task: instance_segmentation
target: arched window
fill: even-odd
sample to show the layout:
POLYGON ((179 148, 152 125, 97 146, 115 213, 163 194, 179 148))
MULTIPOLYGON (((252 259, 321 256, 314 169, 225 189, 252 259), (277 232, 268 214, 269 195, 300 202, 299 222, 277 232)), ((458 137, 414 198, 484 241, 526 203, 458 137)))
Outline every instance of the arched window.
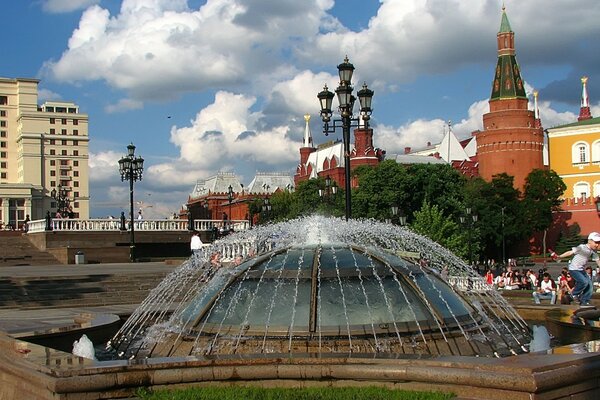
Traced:
POLYGON ((573 145, 572 150, 572 164, 581 164, 589 162, 589 145, 585 142, 578 142, 573 145))
POLYGON ((600 181, 595 181, 593 185, 593 196, 596 197, 600 196, 600 181))
POLYGON ((590 197, 590 187, 589 183, 585 182, 577 182, 574 186, 574 190, 573 188, 575 198, 586 198, 590 197))
POLYGON ((600 163, 600 140, 596 140, 596 141, 592 143, 592 148, 591 155, 592 153, 591 161, 595 163, 600 163))

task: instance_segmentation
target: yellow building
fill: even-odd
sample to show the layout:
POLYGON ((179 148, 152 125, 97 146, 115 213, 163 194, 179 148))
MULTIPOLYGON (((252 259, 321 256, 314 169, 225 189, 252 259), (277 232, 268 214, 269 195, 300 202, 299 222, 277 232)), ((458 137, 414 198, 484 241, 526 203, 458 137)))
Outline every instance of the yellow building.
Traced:
POLYGON ((0 224, 4 230, 7 226, 20 227, 28 215, 31 220, 43 219, 48 211, 53 215, 62 204, 76 218, 89 218, 88 116, 79 112, 79 107, 73 102, 49 101, 38 106, 38 88, 39 80, 23 78, 0 78, 0 224), (67 196, 52 195, 61 189, 67 196))
POLYGON ((582 78, 583 91, 580 115, 577 122, 548 129, 549 165, 563 180, 567 187, 563 197, 567 199, 584 199, 600 196, 600 117, 592 118, 590 111, 586 87, 587 77, 582 78))

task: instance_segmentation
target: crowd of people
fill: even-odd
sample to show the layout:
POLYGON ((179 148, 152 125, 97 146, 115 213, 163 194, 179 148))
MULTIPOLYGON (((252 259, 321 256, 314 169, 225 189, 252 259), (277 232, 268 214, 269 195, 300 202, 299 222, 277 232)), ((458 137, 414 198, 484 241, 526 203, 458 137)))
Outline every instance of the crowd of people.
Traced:
POLYGON ((532 296, 535 303, 539 305, 541 300, 546 299, 555 304, 558 300, 562 304, 570 304, 574 302, 581 306, 589 306, 591 298, 594 292, 600 292, 600 258, 597 251, 600 247, 600 233, 593 232, 588 235, 587 243, 582 244, 560 254, 554 254, 553 258, 557 261, 564 259, 569 259, 568 266, 563 268, 559 276, 553 278, 547 269, 539 269, 537 273, 530 269, 519 270, 510 262, 505 271, 501 271, 495 276, 490 268, 485 275, 486 282, 500 290, 527 290, 532 291, 532 296), (589 260, 598 264, 595 269, 588 265, 589 260))

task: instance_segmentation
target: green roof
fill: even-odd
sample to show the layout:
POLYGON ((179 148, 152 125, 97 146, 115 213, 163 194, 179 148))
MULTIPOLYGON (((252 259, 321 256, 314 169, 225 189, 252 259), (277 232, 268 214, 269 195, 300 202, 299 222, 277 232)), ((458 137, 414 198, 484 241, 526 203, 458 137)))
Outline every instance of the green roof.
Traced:
POLYGON ((500 55, 498 59, 490 100, 507 99, 518 98, 527 99, 526 93, 522 79, 520 75, 520 70, 515 55, 500 55))
POLYGON ((589 125, 600 124, 600 117, 595 117, 597 118, 593 118, 575 122, 573 123, 552 127, 551 129, 567 128, 571 127, 584 126, 589 125))
POLYGON ((512 32, 508 18, 504 9, 503 8, 501 23, 499 33, 512 32))

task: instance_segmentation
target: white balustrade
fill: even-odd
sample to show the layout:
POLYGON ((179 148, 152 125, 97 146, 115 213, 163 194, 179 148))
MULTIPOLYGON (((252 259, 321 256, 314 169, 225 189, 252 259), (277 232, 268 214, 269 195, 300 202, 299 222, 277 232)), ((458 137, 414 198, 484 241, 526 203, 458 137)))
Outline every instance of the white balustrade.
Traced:
MULTIPOLYGON (((121 223, 119 219, 57 219, 55 218, 50 220, 51 231, 120 231, 121 223)), ((181 219, 145 219, 143 220, 134 220, 134 225, 135 231, 174 232, 184 232, 188 231, 188 221, 181 219)), ((219 229, 225 225, 227 228, 233 227, 234 231, 240 231, 250 229, 249 221, 245 220, 233 220, 229 221, 217 220, 194 220, 194 229, 198 231, 212 231, 215 226, 219 229)), ((28 233, 46 232, 46 226, 47 222, 44 218, 40 220, 30 221, 28 224, 28 233)), ((125 226, 126 230, 129 230, 130 221, 126 221, 125 226)))
POLYGON ((451 286, 460 291, 466 291, 485 292, 493 289, 493 286, 487 284, 483 278, 479 277, 448 276, 447 282, 451 286))

